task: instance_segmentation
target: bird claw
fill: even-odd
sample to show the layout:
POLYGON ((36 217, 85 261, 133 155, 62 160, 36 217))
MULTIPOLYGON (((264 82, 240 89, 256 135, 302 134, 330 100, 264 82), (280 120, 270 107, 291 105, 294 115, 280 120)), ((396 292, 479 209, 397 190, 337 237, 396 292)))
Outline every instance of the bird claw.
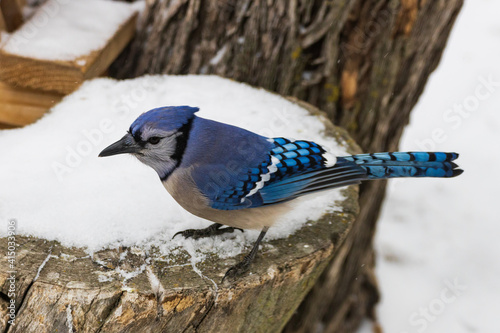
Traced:
POLYGON ((244 259, 244 260, 233 266, 227 270, 224 276, 221 281, 222 284, 226 278, 233 279, 240 276, 244 274, 249 270, 251 262, 251 260, 247 260, 247 258, 244 259))
POLYGON ((225 233, 232 233, 236 230, 241 230, 239 231, 244 232, 244 230, 239 228, 231 227, 221 228, 222 224, 215 224, 203 229, 189 229, 175 233, 172 238, 173 239, 180 234, 186 238, 190 238, 197 239, 207 237, 224 234, 225 233))
POLYGON ((198 231, 195 229, 186 229, 188 230, 180 231, 178 232, 173 235, 172 239, 174 239, 177 235, 181 234, 184 238, 188 238, 193 237, 195 231, 198 231))

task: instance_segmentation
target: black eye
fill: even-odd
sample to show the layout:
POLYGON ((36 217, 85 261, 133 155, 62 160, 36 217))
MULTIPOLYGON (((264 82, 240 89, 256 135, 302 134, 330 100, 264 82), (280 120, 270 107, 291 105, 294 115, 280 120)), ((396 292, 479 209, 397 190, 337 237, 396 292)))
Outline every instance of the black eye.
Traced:
POLYGON ((160 140, 160 137, 152 137, 147 140, 147 141, 152 144, 158 144, 160 140))

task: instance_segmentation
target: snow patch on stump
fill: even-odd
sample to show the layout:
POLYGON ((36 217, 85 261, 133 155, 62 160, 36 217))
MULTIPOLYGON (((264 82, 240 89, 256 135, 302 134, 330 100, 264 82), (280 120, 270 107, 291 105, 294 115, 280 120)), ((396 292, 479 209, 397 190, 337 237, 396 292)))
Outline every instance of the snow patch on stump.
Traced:
MULTIPOLYGON (((182 209, 165 190, 154 171, 129 155, 121 155, 110 158, 97 158, 98 153, 105 147, 123 136, 131 124, 141 113, 156 107, 170 105, 187 105, 200 107, 199 116, 239 126, 268 137, 293 137, 318 142, 336 156, 348 153, 331 138, 324 135, 325 126, 320 119, 299 106, 273 93, 214 76, 147 76, 136 79, 121 81, 101 78, 85 82, 79 90, 68 96, 48 114, 36 123, 21 129, 0 131, 0 154, 3 158, 0 168, 0 224, 12 219, 17 219, 18 234, 59 241, 65 246, 85 247, 90 253, 107 247, 136 246, 143 248, 158 247, 161 253, 174 254, 181 248, 201 253, 213 252, 224 258, 236 255, 257 238, 259 231, 246 231, 193 241, 177 237, 171 240, 174 233, 183 229, 208 227, 210 222, 194 216, 182 209)), ((324 213, 339 209, 333 202, 344 199, 339 189, 295 200, 295 208, 270 230, 266 239, 274 239, 286 237, 303 226, 306 221, 319 219, 324 213)), ((0 236, 5 236, 6 230, 0 230, 0 236)))

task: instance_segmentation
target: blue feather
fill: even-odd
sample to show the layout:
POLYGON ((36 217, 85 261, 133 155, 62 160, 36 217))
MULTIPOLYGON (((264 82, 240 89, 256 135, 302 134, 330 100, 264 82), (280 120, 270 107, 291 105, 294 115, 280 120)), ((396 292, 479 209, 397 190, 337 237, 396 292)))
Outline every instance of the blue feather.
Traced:
POLYGON ((346 157, 346 159, 359 165, 365 169, 369 179, 378 179, 400 177, 454 177, 464 172, 456 167, 458 166, 453 162, 459 155, 455 153, 433 152, 396 152, 394 153, 363 154, 346 157))
POLYGON ((130 132, 133 136, 137 136, 137 132, 149 124, 154 127, 167 131, 175 131, 181 127, 194 117, 194 113, 198 112, 200 108, 187 106, 170 106, 166 107, 162 107, 151 110, 142 114, 134 121, 130 127, 130 132))
MULTIPOLYGON (((360 183, 362 180, 401 177, 454 177, 462 172, 453 161, 459 155, 454 153, 407 152, 391 153, 362 154, 337 158, 337 163, 333 166, 327 167, 323 148, 314 142, 304 141, 293 141, 283 138, 276 138, 269 140, 252 133, 251 149, 241 156, 225 155, 227 151, 235 151, 228 146, 210 156, 227 156, 233 166, 229 167, 227 162, 208 160, 203 151, 189 155, 205 162, 194 172, 193 177, 198 187, 209 199, 211 207, 224 210, 230 210, 257 207, 274 204, 290 200, 305 194, 328 189, 360 183), (213 187, 209 191, 206 186, 213 187), (227 170, 237 170, 232 173, 227 170)), ((249 132, 243 133, 240 128, 224 128, 224 142, 231 143, 249 139, 249 132)), ((202 141, 207 139, 197 133, 200 129, 195 121, 193 131, 202 141)))

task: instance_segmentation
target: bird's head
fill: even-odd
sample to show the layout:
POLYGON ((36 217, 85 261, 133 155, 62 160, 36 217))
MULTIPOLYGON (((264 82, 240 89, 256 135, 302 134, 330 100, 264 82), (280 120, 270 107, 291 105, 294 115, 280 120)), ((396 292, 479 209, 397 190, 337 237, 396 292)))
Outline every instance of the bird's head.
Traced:
POLYGON ((109 156, 118 154, 129 153, 137 157, 140 161, 156 170, 161 178, 167 177, 174 168, 179 164, 186 145, 192 121, 195 117, 194 113, 198 111, 198 108, 186 106, 168 106, 154 109, 146 112, 139 116, 132 124, 127 134, 118 141, 112 144, 99 153, 99 157, 109 156))

